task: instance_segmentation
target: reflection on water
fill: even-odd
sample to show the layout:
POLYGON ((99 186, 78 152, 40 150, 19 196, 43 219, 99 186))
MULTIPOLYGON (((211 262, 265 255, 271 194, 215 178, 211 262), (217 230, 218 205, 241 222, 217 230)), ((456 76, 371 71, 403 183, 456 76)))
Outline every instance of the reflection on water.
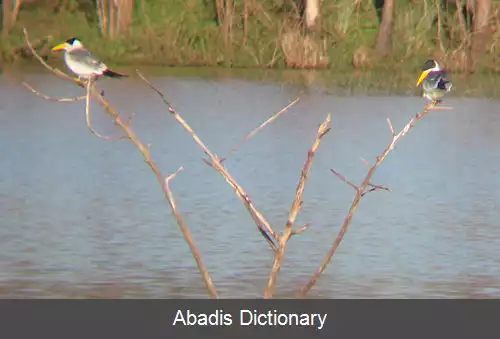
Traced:
MULTIPOLYGON (((93 137, 85 127, 84 103, 58 104, 42 100, 22 89, 17 83, 4 78, 0 80, 0 264, 0 297, 53 298, 124 298, 206 297, 206 292, 188 248, 152 174, 130 142, 102 140, 93 137)), ((331 265, 311 292, 311 298, 412 298, 500 298, 500 208, 500 183, 498 179, 500 165, 499 102, 485 99, 450 98, 446 103, 456 109, 434 113, 420 122, 401 142, 374 176, 374 183, 391 186, 393 193, 375 192, 364 199, 348 233, 331 265)), ((301 169, 319 123, 331 112, 333 129, 323 140, 314 162, 298 224, 311 223, 311 229, 291 241, 277 287, 280 297, 290 297, 316 269, 336 234, 353 197, 352 189, 333 176, 328 169, 335 168, 358 183, 367 169, 359 157, 372 161, 390 140, 385 118, 390 117, 395 128, 401 128, 423 105, 419 97, 338 97, 310 87, 296 106, 258 134, 227 161, 227 167, 278 231, 283 229, 301 169)), ((222 298, 261 296, 273 257, 238 198, 220 175, 203 163, 201 150, 167 112, 158 97, 133 78, 121 81, 99 81, 107 96, 125 116, 136 113, 132 126, 145 143, 150 143, 152 155, 166 175, 184 165, 184 169, 171 184, 175 197, 222 298)), ((224 155, 250 131, 303 91, 302 87, 229 79, 153 78, 213 152, 224 155)), ((77 96, 81 91, 54 77, 41 74, 26 76, 32 85, 42 88, 48 95, 77 96)), ((94 111, 94 125, 102 134, 119 135, 119 131, 97 105, 94 111)))

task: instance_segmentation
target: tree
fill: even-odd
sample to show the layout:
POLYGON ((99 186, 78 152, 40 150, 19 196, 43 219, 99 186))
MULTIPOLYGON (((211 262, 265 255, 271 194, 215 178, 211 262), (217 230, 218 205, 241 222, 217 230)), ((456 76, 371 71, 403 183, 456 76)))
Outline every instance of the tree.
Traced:
POLYGON ((393 14, 394 12, 394 0, 385 0, 384 2, 382 14, 382 19, 377 40, 376 47, 376 51, 381 55, 386 55, 390 52, 392 39, 393 14))
POLYGON ((473 57, 479 56, 484 53, 485 45, 488 34, 489 29, 489 22, 491 6, 491 0, 476 0, 476 5, 474 13, 473 25, 472 46, 473 57))
POLYGON ((1 29, 2 33, 6 34, 10 32, 14 25, 17 20, 17 16, 18 16, 22 1, 20 0, 14 0, 14 7, 12 0, 2 0, 2 24, 1 29))
POLYGON ((2 22, 1 29, 3 33, 7 33, 10 28, 11 24, 11 22, 12 2, 11 0, 2 0, 2 22))
POLYGON ((112 39, 126 32, 131 24, 134 5, 134 0, 96 0, 97 11, 100 24, 101 33, 103 36, 107 36, 112 39))
POLYGON ((318 20, 319 14, 319 0, 304 0, 304 19, 306 26, 307 30, 313 30, 315 27, 318 20))

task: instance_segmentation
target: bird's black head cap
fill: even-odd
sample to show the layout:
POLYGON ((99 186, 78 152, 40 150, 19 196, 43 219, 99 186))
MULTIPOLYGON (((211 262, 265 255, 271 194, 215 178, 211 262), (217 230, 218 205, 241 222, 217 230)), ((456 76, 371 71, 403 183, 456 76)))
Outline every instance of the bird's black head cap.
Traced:
POLYGON ((437 64, 435 60, 430 59, 426 61, 425 62, 422 68, 422 71, 428 70, 434 68, 437 64))
POLYGON ((74 41, 80 41, 80 39, 76 37, 72 37, 72 38, 66 40, 65 42, 71 45, 73 45, 74 41))

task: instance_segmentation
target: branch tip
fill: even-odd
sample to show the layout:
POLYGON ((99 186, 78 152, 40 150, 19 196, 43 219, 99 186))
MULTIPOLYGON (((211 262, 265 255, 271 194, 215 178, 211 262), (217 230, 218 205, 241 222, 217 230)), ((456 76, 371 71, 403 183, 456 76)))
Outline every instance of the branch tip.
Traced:
POLYGON ((360 157, 360 159, 369 169, 371 166, 371 165, 367 160, 362 157, 360 157))
POLYGON ((340 173, 333 169, 330 169, 330 171, 340 179, 356 190, 358 193, 360 190, 360 188, 340 173))
POLYGON ((241 141, 232 149, 229 151, 227 155, 219 159, 221 163, 225 161, 237 150, 246 142, 256 135, 257 133, 267 125, 275 120, 282 114, 286 112, 299 101, 300 97, 300 96, 294 100, 260 125, 252 131, 241 141))
POLYGON ((292 231, 292 235, 298 235, 304 232, 309 229, 310 225, 311 224, 306 224, 306 225, 296 230, 294 230, 292 231))
POLYGON ((181 167, 180 167, 174 172, 165 178, 165 183, 168 185, 170 181, 174 179, 176 175, 184 169, 182 165, 181 167))
POLYGON ((27 83, 26 82, 22 82, 21 84, 28 89, 33 93, 38 96, 46 100, 56 102, 75 102, 83 100, 87 99, 85 95, 73 98, 59 98, 51 97, 40 92, 27 83))
POLYGON ((395 135, 395 132, 390 119, 388 118, 386 118, 387 123, 390 129, 391 134, 394 138, 395 135))

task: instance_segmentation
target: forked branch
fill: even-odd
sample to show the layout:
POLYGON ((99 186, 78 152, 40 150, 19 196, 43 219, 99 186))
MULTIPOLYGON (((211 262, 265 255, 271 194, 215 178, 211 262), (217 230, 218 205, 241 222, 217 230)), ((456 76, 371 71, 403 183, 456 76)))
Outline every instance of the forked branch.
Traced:
POLYGON ((95 85, 94 79, 91 77, 87 80, 86 87, 86 97, 85 106, 86 124, 88 129, 93 135, 97 137, 108 141, 126 139, 127 137, 128 136, 114 137, 107 137, 100 134, 92 127, 91 118, 91 112, 90 108, 91 98, 91 91, 95 90, 94 84, 95 85))
POLYGON ((272 298, 274 292, 278 274, 284 259, 286 247, 288 242, 293 235, 300 234, 309 228, 306 226, 294 231, 293 226, 297 217, 301 210, 303 202, 302 198, 305 186, 312 164, 313 159, 322 139, 330 130, 331 117, 329 113, 325 120, 319 127, 313 144, 308 153, 307 159, 302 170, 300 178, 297 186, 295 199, 292 203, 289 214, 284 233, 279 238, 279 247, 274 255, 272 267, 264 293, 264 298, 272 298))
POLYGON ((234 190, 236 194, 244 204, 259 230, 274 251, 278 250, 275 242, 278 238, 278 236, 273 230, 269 222, 259 210, 255 206, 244 189, 240 186, 225 167, 221 163, 220 158, 209 150, 192 128, 173 107, 166 98, 164 94, 148 80, 137 70, 136 71, 139 77, 152 89, 157 93, 168 108, 168 110, 179 124, 190 134, 193 139, 210 159, 210 161, 203 160, 218 172, 234 190))
MULTIPOLYGON (((157 164, 153 160, 149 150, 135 134, 128 123, 122 119, 118 112, 117 112, 102 95, 102 93, 96 92, 90 81, 88 88, 88 94, 99 102, 105 109, 108 114, 123 131, 128 139, 133 142, 136 147, 143 157, 145 162, 148 164, 162 188, 165 197, 169 204, 183 234, 190 247, 193 256, 201 273, 208 292, 211 298, 218 298, 215 287, 196 247, 189 231, 185 225, 176 206, 175 200, 168 184, 175 176, 179 170, 165 179, 162 175, 157 164)), ((44 61, 33 48, 29 40, 27 29, 24 30, 26 43, 37 60, 45 67, 61 78, 68 80, 81 87, 85 87, 85 83, 69 76, 57 69, 53 68, 44 61)))
MULTIPOLYGON (((392 138, 392 140, 380 155, 376 159, 375 163, 371 166, 359 187, 334 170, 331 170, 334 174, 356 190, 356 194, 343 223, 340 230, 335 238, 331 247, 318 269, 313 275, 307 284, 303 287, 298 296, 301 297, 305 297, 310 290, 315 284, 331 261, 341 243, 344 236, 347 231, 361 200, 367 193, 377 190, 385 190, 390 191, 390 189, 384 186, 376 185, 371 184, 371 180, 375 172, 380 165, 386 158, 396 145, 408 132, 417 122, 428 114, 429 110, 426 108, 424 111, 418 114, 408 122, 406 126, 398 133, 396 134, 389 119, 387 119, 392 138)), ((367 164, 369 162, 363 161, 367 164)))

